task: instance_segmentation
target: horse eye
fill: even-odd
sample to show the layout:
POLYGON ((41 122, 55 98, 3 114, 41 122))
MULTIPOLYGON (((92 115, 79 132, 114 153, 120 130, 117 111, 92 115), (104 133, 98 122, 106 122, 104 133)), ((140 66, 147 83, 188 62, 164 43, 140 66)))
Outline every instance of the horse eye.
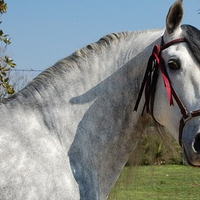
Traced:
POLYGON ((169 60, 168 65, 171 70, 176 70, 180 69, 180 64, 178 60, 171 59, 173 60, 169 60))

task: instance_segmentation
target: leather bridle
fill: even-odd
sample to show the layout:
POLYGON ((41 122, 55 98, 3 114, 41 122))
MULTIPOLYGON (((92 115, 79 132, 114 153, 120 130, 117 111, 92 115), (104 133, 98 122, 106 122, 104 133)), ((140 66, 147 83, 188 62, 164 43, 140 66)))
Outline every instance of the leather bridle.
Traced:
POLYGON ((156 89, 158 77, 158 73, 160 69, 163 79, 167 92, 170 105, 174 105, 173 102, 173 97, 180 109, 182 116, 179 127, 179 143, 181 147, 183 147, 182 140, 182 135, 183 129, 186 123, 193 118, 196 117, 200 116, 200 110, 190 111, 187 110, 187 109, 177 94, 172 85, 167 73, 166 67, 164 63, 164 61, 161 56, 161 52, 172 45, 179 43, 186 42, 188 41, 184 38, 181 38, 173 40, 163 45, 163 39, 162 37, 162 42, 160 46, 159 45, 155 45, 153 49, 152 54, 149 59, 146 70, 138 96, 136 102, 134 109, 134 111, 137 111, 144 89, 145 91, 145 101, 144 106, 142 112, 142 116, 146 107, 147 114, 148 113, 150 113, 154 119, 155 121, 155 118, 153 114, 154 100, 156 89))

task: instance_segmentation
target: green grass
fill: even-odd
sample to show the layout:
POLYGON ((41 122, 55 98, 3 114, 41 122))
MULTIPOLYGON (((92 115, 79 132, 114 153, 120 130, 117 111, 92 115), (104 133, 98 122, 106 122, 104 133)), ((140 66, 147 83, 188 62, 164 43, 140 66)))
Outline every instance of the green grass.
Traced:
POLYGON ((200 169, 181 165, 162 165, 160 166, 146 166, 134 167, 131 170, 129 167, 125 167, 121 176, 116 185, 112 191, 108 199, 111 200, 127 200, 131 199, 138 200, 171 200, 200 200, 200 169))

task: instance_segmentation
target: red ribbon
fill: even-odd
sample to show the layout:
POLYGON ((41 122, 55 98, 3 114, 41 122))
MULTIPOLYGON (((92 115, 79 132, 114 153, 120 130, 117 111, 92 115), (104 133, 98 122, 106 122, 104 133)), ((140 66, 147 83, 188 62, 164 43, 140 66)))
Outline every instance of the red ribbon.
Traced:
POLYGON ((161 56, 160 55, 161 51, 160 47, 157 45, 155 45, 152 53, 154 56, 159 67, 161 71, 162 75, 165 85, 167 91, 168 97, 170 104, 171 105, 169 106, 174 105, 173 102, 172 93, 172 89, 169 78, 166 71, 164 65, 163 67, 163 63, 161 59, 160 60, 161 56))

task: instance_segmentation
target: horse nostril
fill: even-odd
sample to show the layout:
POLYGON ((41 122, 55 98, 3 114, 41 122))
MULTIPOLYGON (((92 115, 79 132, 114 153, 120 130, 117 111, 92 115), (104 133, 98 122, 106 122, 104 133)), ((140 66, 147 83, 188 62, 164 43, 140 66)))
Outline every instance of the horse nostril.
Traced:
POLYGON ((193 147, 197 154, 200 154, 200 134, 198 134, 195 138, 193 145, 193 147))

